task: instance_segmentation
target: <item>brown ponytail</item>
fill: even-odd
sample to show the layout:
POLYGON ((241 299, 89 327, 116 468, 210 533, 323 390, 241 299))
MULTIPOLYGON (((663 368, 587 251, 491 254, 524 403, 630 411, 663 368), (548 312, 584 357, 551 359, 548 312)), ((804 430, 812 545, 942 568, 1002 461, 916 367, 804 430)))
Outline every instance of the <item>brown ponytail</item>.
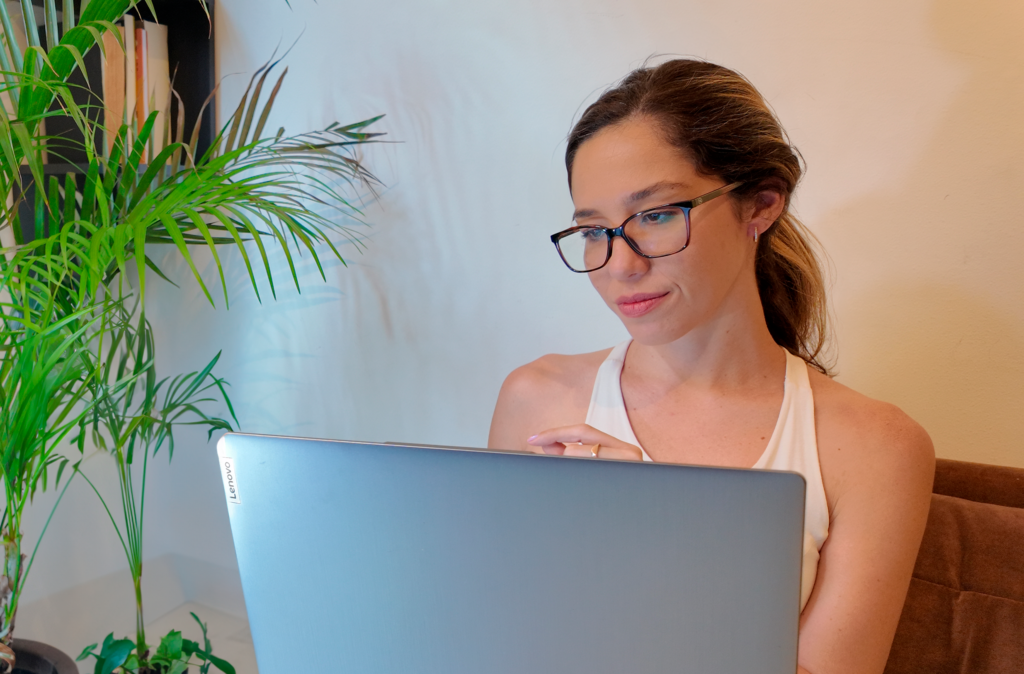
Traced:
POLYGON ((815 238, 789 210, 791 196, 802 174, 801 160, 763 97, 743 76, 724 67, 701 61, 679 59, 633 71, 617 86, 605 92, 595 103, 588 107, 569 135, 565 159, 571 189, 572 163, 580 145, 599 130, 631 118, 648 117, 657 122, 671 144, 686 153, 701 174, 720 177, 725 183, 740 182, 744 184, 728 196, 741 204, 766 188, 781 192, 786 201, 784 212, 760 238, 754 269, 766 322, 774 341, 827 375, 830 368, 821 360, 828 335, 828 315, 822 269, 814 249, 815 238))

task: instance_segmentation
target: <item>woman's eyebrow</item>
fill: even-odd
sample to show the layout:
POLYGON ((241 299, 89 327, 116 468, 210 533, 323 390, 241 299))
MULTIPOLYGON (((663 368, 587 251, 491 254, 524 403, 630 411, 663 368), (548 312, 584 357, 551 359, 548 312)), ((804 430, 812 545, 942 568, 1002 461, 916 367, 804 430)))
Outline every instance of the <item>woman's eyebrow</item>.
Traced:
MULTIPOLYGON (((628 208, 660 192, 670 189, 688 188, 689 186, 682 183, 667 181, 661 181, 628 195, 623 201, 624 205, 628 208)), ((595 209, 585 209, 575 210, 572 219, 575 220, 582 218, 598 216, 599 212, 595 209)))
POLYGON ((592 217, 598 215, 598 211, 594 209, 579 209, 574 212, 572 218, 573 221, 583 218, 592 217))
POLYGON ((653 195, 666 190, 671 189, 687 188, 688 186, 682 183, 666 181, 661 181, 631 194, 622 202, 628 207, 645 200, 653 195))

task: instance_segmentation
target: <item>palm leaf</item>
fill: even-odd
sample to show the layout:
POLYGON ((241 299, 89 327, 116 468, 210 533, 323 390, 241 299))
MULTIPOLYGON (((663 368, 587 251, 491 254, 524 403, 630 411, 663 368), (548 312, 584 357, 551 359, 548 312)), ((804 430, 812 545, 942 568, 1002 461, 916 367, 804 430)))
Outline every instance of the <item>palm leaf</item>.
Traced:
POLYGON ((56 11, 56 4, 55 0, 44 0, 44 12, 45 28, 47 43, 47 50, 51 51, 57 46, 59 39, 59 26, 56 11))
MULTIPOLYGON (((8 3, 4 2, 0 4, 0 25, 3 29, 4 45, 4 49, 0 49, 4 53, 0 58, 0 63, 5 71, 22 71, 23 58, 22 53, 16 41, 16 36, 9 12, 7 4, 8 3), (10 57, 7 56, 9 51, 10 57)), ((13 76, 9 75, 6 78, 9 84, 13 82, 13 76)))

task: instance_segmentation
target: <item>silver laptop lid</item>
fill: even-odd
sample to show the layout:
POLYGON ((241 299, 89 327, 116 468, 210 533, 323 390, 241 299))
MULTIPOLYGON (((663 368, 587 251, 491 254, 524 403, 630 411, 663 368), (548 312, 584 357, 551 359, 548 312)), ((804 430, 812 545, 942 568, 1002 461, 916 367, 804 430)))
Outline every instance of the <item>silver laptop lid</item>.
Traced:
POLYGON ((260 673, 347 672, 362 674, 656 674, 792 674, 796 669, 804 484, 798 474, 542 456, 524 454, 228 434, 218 444, 233 536, 260 673))

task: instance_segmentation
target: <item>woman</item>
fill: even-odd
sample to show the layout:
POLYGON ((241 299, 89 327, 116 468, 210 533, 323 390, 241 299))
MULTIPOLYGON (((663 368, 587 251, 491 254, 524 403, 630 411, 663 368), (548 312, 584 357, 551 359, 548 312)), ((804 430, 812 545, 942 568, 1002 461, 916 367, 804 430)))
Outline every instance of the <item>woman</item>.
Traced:
POLYGON ((588 273, 594 288, 629 331, 632 339, 610 350, 573 356, 547 355, 512 372, 501 389, 490 432, 490 447, 559 454, 750 468, 797 470, 808 481, 798 671, 815 674, 882 673, 909 583, 928 512, 934 465, 933 447, 925 431, 896 407, 863 396, 832 380, 819 354, 827 336, 825 297, 820 267, 808 243, 808 234, 788 209, 801 172, 799 159, 763 98, 745 78, 727 69, 699 61, 675 60, 635 71, 588 108, 569 136, 566 163, 575 212, 573 227, 553 236, 564 262, 575 272, 588 273))

